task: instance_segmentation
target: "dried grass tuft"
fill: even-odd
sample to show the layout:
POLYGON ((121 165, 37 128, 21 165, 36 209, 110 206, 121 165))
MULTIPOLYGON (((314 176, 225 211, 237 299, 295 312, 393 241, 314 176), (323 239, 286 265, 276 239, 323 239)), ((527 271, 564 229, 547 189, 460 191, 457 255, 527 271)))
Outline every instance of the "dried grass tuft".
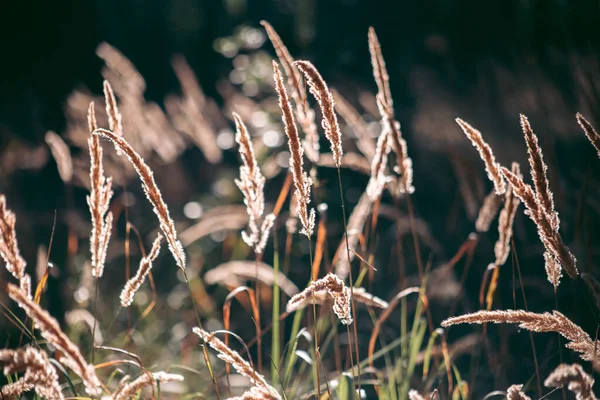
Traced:
POLYGON ((321 292, 326 291, 333 300, 333 310, 343 324, 348 325, 352 323, 352 318, 350 305, 351 297, 350 290, 337 275, 330 273, 324 277, 310 283, 310 285, 301 292, 291 298, 286 307, 286 311, 290 312, 294 310, 298 304, 304 304, 308 301, 310 303, 313 296, 317 295, 321 292))
MULTIPOLYGON (((498 267, 505 263, 510 253, 510 244, 513 233, 513 224, 520 201, 518 197, 514 195, 512 186, 507 188, 505 195, 504 207, 500 213, 498 225, 499 236, 494 248, 495 258, 495 265, 498 267)), ((521 178, 520 168, 518 163, 512 163, 512 173, 521 178)))
POLYGON ((597 342, 593 341, 587 333, 582 328, 575 324, 564 315, 555 310, 551 313, 547 312, 541 314, 520 310, 501 310, 497 311, 480 311, 473 313, 450 318, 442 322, 442 327, 447 327, 453 325, 467 323, 471 324, 494 323, 508 323, 519 324, 520 328, 535 332, 556 332, 570 341, 565 346, 574 351, 580 353, 579 356, 584 360, 591 361, 600 359, 600 349, 597 342))
POLYGON ((578 364, 566 365, 568 364, 560 364, 547 378, 544 382, 545 387, 561 387, 566 385, 569 390, 575 393, 577 400, 597 400, 592 388, 594 383, 594 379, 584 371, 584 369, 578 364))
POLYGON ((496 162, 495 157, 491 148, 483 139, 481 133, 466 122, 460 118, 456 118, 456 121, 466 135, 471 141, 473 145, 478 151, 482 160, 484 161, 489 180, 491 180, 498 195, 503 195, 507 187, 500 171, 500 164, 496 162))
POLYGON ((57 165, 60 178, 63 182, 67 183, 71 182, 73 175, 73 164, 69 148, 67 145, 59 135, 52 131, 48 131, 45 136, 46 142, 50 148, 53 157, 57 165))
POLYGON ((591 124, 590 122, 585 119, 581 113, 576 113, 576 117, 579 124, 584 131, 589 140, 598 152, 598 156, 600 157, 600 136, 591 124))
POLYGON ((282 111, 286 134, 288 138, 288 143, 290 151, 290 169, 292 173, 295 189, 295 195, 297 199, 297 205, 298 216, 302 225, 301 233, 310 238, 313 234, 315 222, 315 213, 314 209, 308 210, 308 205, 310 202, 310 194, 312 181, 303 169, 303 149, 301 145, 296 125, 295 124, 288 96, 279 67, 276 62, 273 62, 274 76, 276 90, 279 98, 279 105, 282 111))
POLYGON ((123 307, 127 307, 131 305, 134 295, 143 283, 146 277, 152 268, 152 264, 158 256, 162 239, 161 235, 158 236, 153 243, 150 253, 141 259, 137 274, 127 281, 120 295, 121 305, 123 307))
POLYGON ((79 349, 67 336, 60 328, 57 320, 52 317, 49 313, 41 308, 38 304, 28 297, 17 287, 11 284, 7 284, 5 288, 11 299, 17 303, 34 322, 36 328, 40 330, 42 337, 50 343, 60 349, 63 353, 60 362, 68 367, 81 378, 86 388, 87 393, 91 395, 98 395, 101 391, 100 386, 100 382, 95 372, 93 365, 87 364, 79 349))
POLYGON ((510 386, 507 390, 507 400, 530 400, 532 399, 522 391, 523 385, 521 384, 518 385, 514 385, 510 386))
POLYGON ((182 382, 185 378, 178 374, 173 374, 164 372, 151 373, 148 372, 144 373, 134 380, 121 386, 111 397, 115 400, 128 400, 136 397, 136 394, 141 390, 147 387, 168 382, 182 382))
POLYGON ((31 299, 31 280, 28 274, 25 273, 26 266, 26 262, 20 253, 17 240, 15 227, 16 223, 16 215, 6 207, 6 197, 0 193, 0 255, 5 262, 7 271, 13 275, 19 282, 22 291, 31 299))
POLYGON ((112 141, 116 148, 121 150, 128 158, 135 168, 140 178, 146 196, 154 207, 154 211, 158 218, 160 223, 160 227, 164 234, 168 244, 169 248, 175 259, 180 269, 185 270, 186 260, 185 254, 182 246, 177 237, 177 233, 173 221, 170 216, 168 209, 156 184, 151 170, 140 155, 132 148, 126 140, 118 136, 113 132, 99 128, 94 131, 93 134, 102 136, 112 141))

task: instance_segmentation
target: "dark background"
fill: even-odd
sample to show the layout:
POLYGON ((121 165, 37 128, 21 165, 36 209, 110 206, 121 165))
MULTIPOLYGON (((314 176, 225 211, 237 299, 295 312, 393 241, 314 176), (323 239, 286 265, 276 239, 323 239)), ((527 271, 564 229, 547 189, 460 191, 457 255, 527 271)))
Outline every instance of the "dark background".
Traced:
MULTIPOLYGON (((295 57, 313 61, 330 85, 339 88, 356 105, 356 88, 374 91, 366 39, 368 26, 376 27, 391 78, 396 111, 415 164, 415 208, 442 247, 434 256, 434 267, 445 263, 455 252, 473 229, 472 219, 464 211, 452 165, 458 159, 470 166, 468 172, 484 178, 483 165, 452 119, 459 116, 481 129, 502 164, 517 160, 527 172, 525 148, 518 123, 518 112, 528 115, 545 152, 562 222, 563 236, 579 260, 580 269, 597 276, 598 252, 595 223, 600 213, 598 174, 600 162, 574 120, 577 110, 598 126, 600 105, 599 97, 600 1, 326 1, 216 1, 173 0, 157 1, 73 1, 4 2, 0 10, 0 157, 6 156, 16 141, 31 146, 43 145, 46 130, 64 131, 64 106, 67 95, 75 88, 87 88, 94 93, 101 93, 101 61, 94 52, 99 43, 106 41, 128 56, 147 81, 146 98, 161 104, 165 94, 180 90, 169 63, 172 54, 183 54, 194 69, 207 96, 220 100, 214 82, 228 75, 232 63, 214 50, 214 40, 229 35, 241 24, 257 27, 261 18, 270 21, 295 57)), ((54 209, 65 209, 64 191, 52 160, 38 168, 0 172, 0 192, 5 193, 19 220, 17 227, 21 249, 28 261, 35 259, 36 246, 49 240, 54 209)), ((519 212, 516 223, 516 242, 530 309, 541 312, 553 309, 556 300, 561 310, 594 336, 597 322, 593 301, 582 282, 564 279, 556 299, 544 276, 541 246, 531 222, 519 212)), ((501 372, 483 369, 480 382, 483 393, 506 383, 521 382, 533 372, 528 337, 523 333, 511 335, 501 372)), ((496 233, 494 226, 478 247, 466 283, 465 303, 458 310, 477 308, 477 296, 482 274, 489 261, 496 233)), ((558 363, 556 336, 542 334, 538 352, 545 372, 558 363)), ((208 185, 199 171, 207 161, 193 154, 184 161, 198 179, 184 193, 202 193, 208 185)), ((509 261, 502 276, 499 308, 512 308, 514 290, 509 261)), ((399 289, 394 271, 381 280, 374 292, 388 299, 399 289)), ((58 222, 54 257, 60 260, 65 251, 65 224, 58 222)), ((237 166, 235 153, 229 152, 223 165, 210 169, 216 175, 237 166)), ((75 190, 76 205, 85 212, 85 190, 75 190)), ((171 194, 169 204, 179 210, 186 201, 171 194)), ((52 307, 61 311, 64 299, 53 297, 52 307)), ((445 316, 443 308, 433 311, 438 323, 445 316)), ((355 182, 360 191, 364 181, 347 180, 347 188, 355 182)), ((460 279, 464 264, 456 266, 456 279, 460 279)), ((522 306, 517 285, 517 307, 522 306)), ((491 347, 501 346, 491 337, 491 347)), ((272 54, 269 42, 262 47, 272 54)))

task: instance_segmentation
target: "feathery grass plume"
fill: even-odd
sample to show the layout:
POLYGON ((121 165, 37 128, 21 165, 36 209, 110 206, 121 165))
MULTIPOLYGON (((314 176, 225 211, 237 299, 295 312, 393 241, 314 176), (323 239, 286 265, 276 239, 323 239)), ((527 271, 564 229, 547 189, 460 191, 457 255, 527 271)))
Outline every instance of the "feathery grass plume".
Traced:
POLYGON ((206 342, 211 347, 216 350, 220 359, 227 363, 232 365, 237 372, 243 376, 247 377, 256 386, 266 390, 275 400, 281 400, 281 396, 277 392, 272 386, 268 384, 264 377, 260 374, 246 361, 235 351, 231 349, 219 339, 212 334, 198 327, 194 327, 193 332, 206 342))
POLYGON ((484 162, 488 177, 491 180, 498 195, 503 195, 507 187, 500 171, 501 165, 495 161, 495 157, 491 148, 483 139, 481 133, 466 122, 460 118, 456 118, 456 121, 466 135, 471 141, 473 145, 478 151, 481 158, 484 162))
POLYGON ((488 231, 492 222, 496 216, 503 202, 503 199, 501 195, 498 195, 494 189, 487 195, 479 211, 475 224, 475 228, 477 232, 483 233, 488 231))
POLYGON ((21 289, 31 299, 31 279, 29 275, 25 273, 26 262, 20 253, 17 240, 15 227, 16 223, 16 215, 6 207, 6 197, 0 193, 0 255, 6 264, 6 268, 19 282, 21 289))
POLYGON ((308 205, 310 202, 310 190, 312 185, 312 181, 303 169, 303 149, 301 145, 296 125, 295 124, 288 96, 279 67, 275 61, 273 61, 274 77, 276 89, 279 99, 279 104, 282 111, 286 134, 288 138, 288 143, 290 151, 290 169, 292 173, 295 189, 295 195, 298 201, 298 216, 302 225, 302 229, 300 233, 306 235, 309 239, 314 231, 315 219, 315 213, 314 209, 308 210, 308 205))
POLYGON ((566 365, 568 364, 560 364, 546 379, 543 384, 547 387, 561 387, 567 384, 567 388, 575 394, 577 400, 596 400, 597 398, 593 392, 592 387, 594 383, 594 379, 584 371, 584 369, 578 364, 566 365))
POLYGON ((245 392, 240 396, 232 397, 226 400, 276 400, 279 398, 274 395, 268 390, 262 387, 258 386, 254 386, 245 392))
POLYGON ((137 393, 141 390, 147 387, 168 382, 182 382, 185 378, 178 374, 173 374, 160 371, 155 373, 146 372, 141 374, 138 378, 122 386, 113 394, 112 398, 115 400, 127 400, 135 398, 137 393))
MULTIPOLYGON (((329 289, 326 288, 313 292, 312 295, 302 299, 289 306, 286 310, 288 312, 292 312, 306 307, 313 304, 317 304, 321 305, 327 302, 330 298, 328 293, 329 289)), ((367 292, 365 288, 361 287, 354 287, 353 292, 354 300, 359 303, 362 303, 370 307, 386 309, 389 305, 387 302, 367 292)))
POLYGON ((382 131, 378 138, 374 155, 372 159, 371 168, 371 176, 366 191, 371 201, 375 201, 381 194, 385 186, 388 176, 386 172, 388 156, 391 149, 389 142, 391 133, 388 124, 384 124, 382 131))
POLYGON ((502 166, 500 170, 510 184, 515 195, 521 199, 527 209, 526 213, 537 226, 538 234, 546 250, 544 257, 546 261, 546 268, 548 272, 548 278, 555 288, 558 286, 560 277, 560 268, 564 269, 571 278, 576 278, 578 274, 575 258, 563 241, 558 230, 554 228, 551 220, 551 216, 543 209, 530 185, 524 183, 521 178, 502 166))
POLYGON ((547 214, 553 229, 558 231, 560 223, 558 215, 555 209, 552 192, 550 190, 547 175, 547 166, 544 161, 542 151, 539 145, 537 135, 534 133, 526 116, 521 113, 520 120, 528 150, 532 180, 534 184, 536 197, 543 210, 547 214))
POLYGON ((506 395, 507 400, 531 400, 531 398, 524 393, 522 391, 523 386, 524 385, 520 384, 519 385, 515 384, 516 385, 511 385, 507 390, 507 397, 506 395))
POLYGON ((125 308, 130 306, 133 300, 135 294, 145 280, 153 265, 152 264, 158 256, 162 239, 162 235, 158 235, 153 244, 150 253, 140 261, 140 264, 135 276, 134 276, 127 281, 120 295, 121 306, 125 308))
POLYGON ((306 89, 302 81, 302 76, 297 67, 293 64, 294 60, 288 50, 275 30, 268 22, 264 20, 260 22, 265 29, 269 38, 284 69, 288 85, 293 88, 291 95, 296 107, 296 114, 298 121, 305 135, 303 143, 307 156, 311 162, 316 163, 319 161, 319 150, 320 152, 319 138, 315 121, 315 112, 308 104, 307 100, 306 89))
POLYGON ((570 341, 565 346, 574 351, 580 353, 579 356, 584 360, 591 361, 600 359, 600 348, 597 342, 592 340, 588 334, 561 313, 555 310, 551 313, 547 312, 541 314, 519 310, 500 310, 496 311, 480 311, 473 313, 450 318, 442 322, 442 327, 465 323, 473 324, 492 323, 508 323, 519 324, 520 328, 535 332, 556 332, 570 341))
MULTIPOLYGON (((402 136, 399 122, 395 120, 393 108, 393 101, 389 84, 389 77, 384 59, 381 51, 381 47, 376 34, 374 28, 370 26, 368 36, 368 40, 374 79, 375 79, 378 89, 378 93, 376 97, 377 104, 382 120, 382 130, 378 143, 378 152, 380 145, 383 146, 386 156, 389 151, 388 145, 392 148, 396 154, 396 166, 394 169, 397 174, 401 175, 397 183, 395 190, 398 195, 407 193, 410 194, 414 192, 414 188, 412 182, 413 178, 412 159, 408 157, 406 141, 402 136), (390 136, 386 142, 382 137, 383 135, 390 136)), ((374 157, 373 163, 374 167, 380 162, 374 159, 382 156, 379 154, 374 157)))
POLYGON ((413 389, 412 389, 408 392, 408 396, 409 400, 425 400, 423 396, 417 391, 413 389))
POLYGON ((116 98, 113 89, 108 80, 104 80, 103 85, 106 107, 106 113, 108 117, 109 129, 119 136, 123 136, 122 116, 118 108, 116 98))
POLYGON ((373 75, 377 85, 379 93, 382 95, 385 102, 389 107, 393 107, 393 100, 391 94, 389 83, 389 76, 387 70, 385 61, 382 54, 380 43, 373 27, 369 27, 368 38, 369 49, 371 58, 371 62, 373 69, 373 75))
POLYGON ((50 148, 53 157, 57 165, 60 178, 63 182, 67 183, 71 182, 73 175, 73 164, 69 148, 59 135, 52 131, 48 131, 45 136, 46 142, 50 148))
POLYGON ((591 124, 590 122, 585 119, 581 113, 577 113, 576 118, 579 124, 590 141, 597 151, 600 158, 600 136, 591 124))
POLYGON ((349 288, 345 286, 343 280, 333 273, 330 273, 324 277, 310 283, 310 285, 301 292, 291 298, 286 307, 286 311, 293 310, 297 303, 303 303, 310 299, 314 294, 320 291, 326 290, 333 300, 333 310, 343 324, 348 325, 352 323, 352 319, 350 303, 351 297, 349 288))
MULTIPOLYGON (((91 134, 88 140, 88 146, 90 158, 90 194, 86 197, 91 216, 92 230, 90 238, 90 246, 93 276, 100 278, 103 274, 109 240, 111 234, 113 218, 112 214, 109 210, 109 204, 113 194, 112 188, 112 178, 104 176, 103 161, 103 150, 98 136, 91 134)), ((97 129, 97 126, 93 102, 91 102, 88 111, 88 122, 90 133, 97 129)))
POLYGON ((34 390, 39 397, 55 400, 60 400, 64 399, 61 390, 56 370, 50 361, 46 353, 33 347, 28 346, 24 348, 15 350, 9 349, 0 349, 0 363, 5 364, 3 372, 5 377, 22 372, 25 374, 15 382, 4 386, 1 392, 3 396, 10 397, 15 395, 19 396, 24 391, 34 390))
POLYGON ((233 117, 235 121, 236 129, 236 134, 235 139, 239 146, 239 152, 243 164, 240 168, 240 178, 234 181, 244 196, 244 200, 249 218, 248 228, 249 232, 242 232, 242 237, 245 243, 254 249, 255 253, 259 254, 263 251, 275 219, 274 214, 270 214, 263 218, 264 210, 264 189, 265 179, 258 166, 250 136, 246 127, 240 116, 234 112, 233 117), (257 224, 262 219, 264 220, 260 229, 257 224))
POLYGON ((340 117, 345 121, 347 125, 354 133, 357 139, 357 146, 361 153, 366 157, 368 161, 372 161, 376 151, 376 147, 375 142, 371 136, 368 126, 366 122, 355 108, 338 92, 334 89, 331 90, 335 103, 335 108, 340 117))
POLYGON ((232 281, 232 277, 239 285, 243 284, 239 281, 254 280, 256 279, 267 286, 273 286, 277 279, 277 285, 290 297, 298 293, 298 287, 291 281, 281 271, 275 275, 274 269, 270 266, 262 262, 246 261, 229 261, 218 266, 208 271, 203 278, 205 283, 209 285, 220 283, 228 283, 232 281))
POLYGON ((173 220, 171 218, 168 209, 156 184, 151 170, 140 155, 129 145, 126 140, 118 136, 113 132, 100 128, 93 131, 93 135, 100 135, 112 141, 116 149, 120 149, 128 158, 135 168, 140 178, 146 196, 153 206, 160 223, 160 227, 164 234, 170 250, 176 261, 180 269, 185 270, 186 259, 182 245, 178 239, 173 220))
POLYGON ((82 380, 86 388, 86 392, 91 395, 97 395, 101 393, 100 382, 95 372, 93 365, 87 364, 80 352, 79 348, 74 344, 60 328, 57 320, 52 317, 49 313, 28 297, 17 286, 8 284, 2 288, 6 290, 10 298, 17 303, 34 322, 36 328, 40 330, 42 337, 50 343, 60 349, 63 354, 59 361, 75 372, 82 380))
POLYGON ((294 64, 303 74, 310 89, 310 91, 319 103, 322 115, 322 125, 326 137, 330 143, 331 151, 337 167, 340 168, 343 151, 342 147, 341 134, 334 107, 335 102, 331 93, 327 85, 318 71, 310 61, 295 61, 294 64))
MULTIPOLYGON (((505 263, 510 252, 510 243, 513 233, 513 224, 520 201, 518 197, 514 195, 512 187, 510 184, 505 193, 505 197, 504 206, 499 216, 498 229, 499 234, 498 239, 494 247, 495 259, 495 265, 499 267, 505 263)), ((512 168, 512 173, 519 177, 521 177, 519 164, 513 161, 512 168)))
POLYGON ((359 242, 360 235, 363 231, 368 217, 371 212, 374 200, 371 197, 367 189, 361 196, 358 202, 354 208, 348 220, 347 229, 349 253, 346 248, 345 236, 341 241, 337 250, 338 260, 335 267, 336 275, 345 280, 349 273, 350 264, 355 256, 355 250, 359 242))

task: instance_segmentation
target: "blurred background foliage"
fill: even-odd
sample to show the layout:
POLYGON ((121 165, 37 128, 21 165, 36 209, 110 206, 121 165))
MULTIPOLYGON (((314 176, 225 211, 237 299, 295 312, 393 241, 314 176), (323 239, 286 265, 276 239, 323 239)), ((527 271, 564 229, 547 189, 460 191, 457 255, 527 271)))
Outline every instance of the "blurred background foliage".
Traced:
MULTIPOLYGON (((48 245, 56 209, 57 221, 51 259, 57 266, 48 288, 48 308, 59 317, 71 307, 78 283, 67 278, 70 268, 77 270, 86 259, 86 238, 77 241, 82 254, 68 261, 68 229, 87 230, 86 187, 81 181, 66 191, 43 139, 46 131, 67 132, 68 96, 74 91, 101 94, 103 61, 95 54, 99 44, 106 41, 127 56, 146 80, 145 99, 164 107, 166 96, 182 92, 170 62, 174 55, 183 55, 197 76, 205 95, 215 102, 217 144, 225 154, 222 162, 212 164, 195 146, 186 148, 173 163, 154 158, 151 164, 174 216, 182 229, 201 219, 203 213, 216 205, 242 202, 233 182, 238 164, 229 117, 231 110, 247 101, 259 103, 268 114, 252 114, 252 131, 265 145, 263 160, 286 146, 272 102, 270 59, 275 55, 258 21, 265 19, 273 25, 296 59, 311 59, 331 86, 340 91, 371 123, 369 95, 375 91, 367 45, 367 27, 375 26, 387 64, 396 111, 414 161, 416 214, 425 223, 430 239, 423 247, 423 258, 432 260, 434 268, 448 262, 472 231, 475 214, 490 186, 478 156, 453 120, 462 117, 481 130, 504 166, 515 160, 526 166, 526 153, 517 113, 528 115, 545 151, 565 238, 579 259, 581 269, 595 276, 600 255, 596 235, 600 212, 599 161, 574 120, 579 110, 597 127, 600 120, 600 3, 596 1, 532 0, 494 1, 456 0, 407 1, 311 0, 123 0, 4 2, 0 15, 1 48, 0 79, 0 189, 18 218, 17 229, 21 250, 32 266, 39 246, 48 245)), ((517 215, 515 241, 530 311, 548 311, 558 302, 561 310, 594 335, 598 320, 585 285, 566 279, 556 298, 544 275, 541 246, 531 222, 521 214, 517 215)), ((501 328, 503 341, 492 342, 503 362, 486 366, 479 375, 484 392, 501 383, 522 382, 517 366, 533 374, 530 345, 524 334, 508 336, 511 328, 501 328)), ((458 286, 456 306, 462 311, 477 309, 480 280, 492 256, 494 234, 481 238, 468 271, 464 262, 456 264, 451 281, 456 286, 465 274, 464 294, 458 286)), ((373 293, 388 300, 407 282, 398 282, 394 228, 382 222, 376 258, 381 270, 370 284, 373 293)), ((213 235, 188 249, 196 273, 233 258, 245 258, 245 247, 237 245, 237 233, 213 235)), ((135 179, 117 192, 130 207, 130 218, 148 244, 155 223, 135 179)), ((183 307, 185 294, 171 264, 163 258, 156 272, 162 280, 156 289, 168 300, 157 306, 157 315, 183 307)), ((160 340, 170 345, 169 354, 176 353, 187 327, 172 320, 149 317, 145 341, 160 340)), ((508 262, 500 279, 499 308, 522 307, 519 286, 508 262)), ((317 202, 328 201, 330 255, 335 251, 342 229, 335 185, 317 202)), ((290 275, 300 288, 306 283, 307 249, 299 239, 290 275)), ((117 250, 108 267, 103 290, 123 284, 123 254, 117 250)), ((348 203, 354 205, 368 180, 357 172, 343 173, 348 203)), ((557 337, 548 335, 539 342, 544 371, 558 364, 557 337)), ((225 290, 209 287, 200 297, 208 319, 219 320, 219 305, 209 303, 224 296, 225 290)), ((267 185, 267 200, 274 204, 285 176, 278 174, 267 185)), ((442 302, 431 310, 439 322, 453 306, 442 302)), ((407 269, 415 273, 414 254, 406 250, 407 269)), ((251 327, 233 326, 244 338, 252 338, 251 327)), ((335 172, 324 170, 320 179, 334 184, 335 172)), ((183 323, 193 324, 193 313, 180 318, 183 323)), ((368 339, 370 324, 367 316, 362 330, 368 339)), ((117 236, 123 239, 124 221, 120 219, 117 236)), ((72 145, 74 158, 83 150, 72 145)), ((406 238, 405 248, 412 249, 412 239, 406 238)), ((445 277, 439 284, 450 290, 445 277)), ((110 314, 101 321, 111 323, 110 314)))

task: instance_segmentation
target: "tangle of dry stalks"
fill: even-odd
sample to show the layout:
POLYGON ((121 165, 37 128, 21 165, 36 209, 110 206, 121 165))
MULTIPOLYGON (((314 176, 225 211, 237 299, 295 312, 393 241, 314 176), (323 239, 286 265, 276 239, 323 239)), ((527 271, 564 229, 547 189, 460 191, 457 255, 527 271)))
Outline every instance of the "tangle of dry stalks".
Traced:
POLYGON ((598 398, 594 395, 592 387, 594 383, 594 379, 584 371, 584 369, 578 364, 566 365, 568 364, 560 364, 546 379, 543 384, 547 387, 561 387, 567 384, 567 388, 575 394, 577 400, 595 400, 598 398))
POLYGON ((343 153, 340 128, 336 117, 333 97, 326 83, 314 65, 308 61, 295 61, 294 64, 303 74, 310 89, 310 92, 315 98, 319 104, 322 116, 322 125, 326 137, 330 144, 332 154, 337 168, 341 168, 341 160, 343 153))
POLYGON ((171 218, 168 209, 156 184, 151 170, 140 155, 121 137, 117 136, 114 132, 100 128, 94 130, 93 135, 100 135, 112 141, 116 149, 120 149, 128 158, 135 168, 140 178, 146 196, 154 207, 153 209, 158 218, 160 223, 160 227, 164 234, 170 250, 176 260, 178 267, 185 271, 186 259, 182 245, 178 239, 173 220, 171 218))
POLYGON ((544 257, 546 261, 546 270, 548 279, 556 288, 560 282, 561 274, 561 266, 571 278, 576 278, 578 274, 576 266, 576 260, 568 248, 564 243, 560 234, 553 224, 552 216, 543 208, 530 185, 526 184, 523 180, 506 168, 502 167, 502 173, 506 178, 512 187, 515 195, 521 199, 527 209, 526 213, 536 225, 538 230, 538 234, 546 250, 544 257))
POLYGON ((466 135, 471 141, 473 145, 478 151, 482 160, 484 161, 485 166, 488 177, 493 184, 497 194, 500 195, 504 194, 507 187, 500 171, 501 165, 495 161, 495 157, 491 148, 483 139, 481 133, 466 122, 460 118, 456 118, 456 121, 466 135))
POLYGON ((473 324, 492 323, 508 323, 519 324, 520 328, 535 332, 556 332, 570 341, 564 346, 578 353, 583 360, 592 361, 600 359, 600 348, 597 342, 593 341, 587 333, 561 313, 555 310, 551 313, 547 312, 541 314, 519 310, 499 310, 497 311, 480 311, 473 313, 450 318, 442 322, 442 327, 465 323, 473 324))
POLYGON ((36 328, 40 330, 42 337, 50 343, 60 349, 63 354, 59 361, 72 370, 81 378, 86 388, 86 392, 91 395, 98 395, 101 391, 100 386, 100 382, 95 372, 94 366, 87 363, 81 354, 79 349, 67 336, 60 328, 58 321, 31 299, 24 294, 19 288, 11 284, 7 284, 4 288, 11 299, 17 303, 34 322, 36 328))
POLYGON ((112 399, 115 400, 127 400, 135 398, 135 397, 138 392, 146 387, 168 382, 182 382, 185 378, 178 374, 173 374, 160 371, 155 373, 143 373, 135 380, 120 386, 113 394, 112 399))
POLYGON ((34 390, 39 397, 54 400, 60 400, 64 399, 60 386, 56 370, 50 361, 46 353, 33 347, 27 346, 27 347, 15 350, 9 349, 0 349, 0 363, 5 364, 3 372, 4 376, 8 376, 23 372, 25 374, 14 382, 3 386, 1 391, 2 397, 11 398, 15 396, 20 398, 21 394, 26 391, 34 390))
POLYGON ((45 136, 45 140, 50 148, 51 153, 57 165, 60 178, 63 182, 67 183, 71 182, 73 175, 73 165, 69 148, 59 135, 52 131, 48 131, 45 136))
POLYGON ((25 295, 31 298, 31 279, 29 275, 25 273, 26 262, 20 253, 17 241, 15 228, 16 222, 16 217, 14 213, 6 207, 6 197, 0 193, 0 255, 6 264, 6 268, 19 282, 20 287, 25 295))
POLYGON ((579 124, 584 131, 589 140, 598 152, 598 156, 600 157, 600 136, 591 124, 590 122, 585 119, 581 113, 576 113, 576 117, 579 124))
POLYGON ((246 361, 235 351, 231 349, 220 340, 212 334, 198 327, 194 327, 192 331, 203 340, 218 353, 218 357, 225 362, 232 365, 237 372, 243 376, 247 377, 255 386, 261 388, 257 392, 268 393, 270 397, 265 398, 270 399, 280 400, 281 396, 277 392, 272 386, 268 384, 264 377, 260 374, 246 361))
POLYGON ((292 312, 300 304, 312 303, 311 298, 320 292, 326 291, 333 300, 333 310, 343 324, 348 325, 352 323, 352 317, 350 304, 351 300, 350 290, 337 275, 330 273, 322 278, 311 282, 310 285, 301 292, 291 298, 286 307, 286 312, 292 312))
POLYGON ((262 253, 267 242, 269 234, 275 220, 275 215, 272 213, 263 218, 264 210, 264 189, 265 179, 258 166, 250 136, 246 127, 241 118, 237 113, 233 113, 233 117, 236 125, 236 141, 239 145, 239 152, 243 164, 240 168, 240 178, 234 181, 244 196, 244 200, 249 218, 248 226, 249 232, 242 232, 242 238, 247 245, 253 248, 256 254, 262 253), (259 229, 257 224, 263 219, 261 228, 259 229))
POLYGON ((135 276, 134 276, 127 281, 120 295, 121 306, 125 308, 130 306, 133 300, 134 295, 143 283, 146 277, 152 268, 152 264, 158 256, 162 239, 161 235, 158 236, 153 243, 150 253, 140 261, 140 264, 135 276))
POLYGON ((319 138, 315 121, 315 112, 308 104, 307 100, 306 89, 302 81, 302 77, 300 72, 294 64, 294 60, 288 50, 275 30, 268 22, 263 20, 261 23, 265 29, 269 38, 284 69, 288 85, 293 88, 291 95, 296 107, 296 114, 298 121, 305 135, 305 139, 303 143, 307 156, 311 162, 316 163, 319 161, 319 138))
MULTIPOLYGON (((91 134, 98 128, 96 120, 93 102, 89 104, 88 115, 88 122, 90 133, 88 140, 88 146, 90 158, 90 194, 86 197, 91 216, 92 228, 90 239, 90 245, 92 268, 92 275, 98 278, 103 275, 104 268, 112 227, 113 217, 111 212, 109 212, 109 204, 113 194, 112 188, 112 178, 108 178, 104 176, 103 162, 103 150, 100 143, 100 139, 97 135, 91 134)), ((107 104, 110 102, 107 96, 107 104)))
POLYGON ((507 397, 506 395, 507 400, 531 400, 531 398, 525 394, 522 390, 523 386, 522 384, 514 384, 516 385, 511 385, 507 390, 507 397))
POLYGON ((310 239, 314 231, 315 219, 315 213, 314 209, 308 210, 308 205, 310 202, 310 193, 312 181, 303 169, 303 149, 301 145, 288 96, 279 67, 275 61, 273 63, 275 85, 279 100, 279 105, 282 111, 286 134, 288 138, 288 143, 290 151, 290 161, 289 163, 292 174, 295 187, 295 195, 297 199, 297 205, 298 216, 303 227, 300 233, 304 234, 310 239))
POLYGON ((406 141, 402 136, 400 123, 394 119, 393 102, 389 85, 389 78, 378 38, 373 27, 370 26, 368 36, 369 48, 373 70, 373 75, 378 88, 378 93, 376 97, 377 105, 381 116, 382 130, 379 137, 376 152, 372 164, 372 178, 378 182, 377 187, 381 186, 388 154, 391 146, 396 155, 396 164, 394 171, 400 176, 396 184, 395 192, 397 196, 404 194, 410 194, 414 192, 412 159, 408 157, 406 141))

